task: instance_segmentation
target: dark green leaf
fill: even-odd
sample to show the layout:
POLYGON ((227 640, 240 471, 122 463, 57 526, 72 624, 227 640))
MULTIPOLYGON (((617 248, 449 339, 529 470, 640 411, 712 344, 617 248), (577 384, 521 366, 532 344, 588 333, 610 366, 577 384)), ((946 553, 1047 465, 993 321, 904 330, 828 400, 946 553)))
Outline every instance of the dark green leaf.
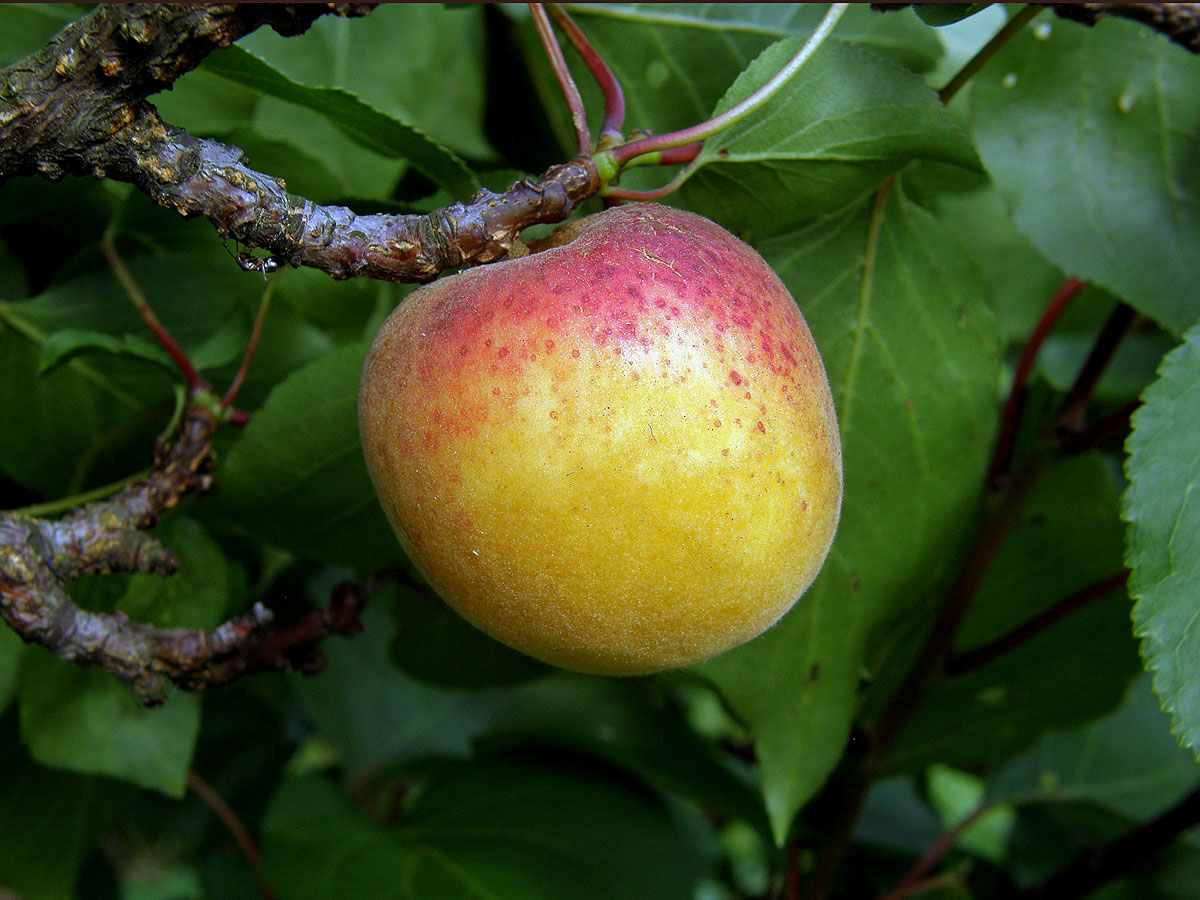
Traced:
POLYGON ((762 771, 766 801, 777 838, 783 835, 795 811, 819 787, 843 751, 853 709, 867 632, 879 622, 901 619, 947 576, 952 554, 980 490, 992 428, 997 378, 995 321, 984 305, 978 277, 947 225, 893 191, 874 224, 870 198, 813 225, 766 243, 761 248, 803 309, 824 358, 840 420, 845 471, 845 494, 840 527, 824 571, 810 590, 775 628, 746 646, 702 666, 753 732, 762 771))
POLYGON ((437 4, 386 4, 375 8, 368 21, 336 16, 321 17, 302 35, 284 37, 265 27, 239 40, 239 45, 256 54, 290 78, 305 85, 343 89, 385 113, 430 135, 435 140, 475 160, 494 156, 483 132, 487 95, 487 81, 483 8, 469 5, 454 11, 437 4), (452 55, 452 69, 443 64, 452 55))
POLYGON ((992 5, 991 3, 919 3, 914 5, 914 10, 917 16, 928 25, 939 26, 949 25, 971 16, 992 5))
POLYGON ((1011 207, 1017 225, 1049 259, 1070 274, 1097 283, 1179 334, 1200 316, 1200 298, 1195 289, 1195 248, 1200 245, 1200 138, 1200 59, 1139 24, 1106 18, 1093 29, 1062 21, 1044 22, 1016 36, 977 76, 972 95, 976 136, 983 159, 1011 207))
POLYGON ((241 440, 232 449, 217 474, 223 488, 214 506, 243 526, 293 552, 324 561, 353 564, 373 572, 403 557, 402 551, 384 517, 368 475, 359 442, 357 424, 358 378, 367 347, 358 343, 329 353, 289 376, 273 390, 263 406, 256 411, 241 440))
POLYGON ((0 5, 0 66, 6 66, 25 56, 38 50, 58 31, 81 15, 80 9, 69 4, 51 3, 16 3, 0 5))
MULTIPOLYGON (((1119 588, 987 665, 939 683, 916 710, 892 753, 891 764, 897 768, 914 769, 938 761, 968 769, 996 764, 1032 743, 1044 732, 1086 722, 1115 708, 1140 668, 1128 630, 1128 599, 1119 588)), ((958 648, 965 651, 993 640, 1074 593, 1122 571, 1122 532, 1118 516, 1118 497, 1108 466, 1097 454, 1071 458, 1055 466, 1020 515, 1001 548, 958 635, 958 648)))
POLYGON ((550 667, 500 643, 473 626, 452 610, 431 591, 401 586, 390 599, 396 615, 397 635, 392 647, 392 659, 400 669, 417 680, 436 686, 455 688, 477 688, 518 683, 546 674, 550 667))
POLYGON ((20 658, 24 645, 16 633, 5 626, 0 632, 0 714, 6 710, 15 693, 17 676, 20 658))
POLYGON ((1200 768, 1192 755, 1179 747, 1171 732, 1169 717, 1164 714, 1151 688, 1149 676, 1138 680, 1119 708, 1110 715, 1076 729, 1046 735, 1027 752, 1008 763, 992 779, 988 789, 993 796, 1031 802, 1087 801, 1144 822, 1155 816, 1200 782, 1200 768))
MULTIPOLYGON (((98 669, 84 669, 37 648, 23 657, 19 687, 21 735, 34 758, 45 765, 82 773, 109 775, 174 796, 182 796, 200 719, 199 696, 177 692, 159 709, 145 709, 125 685, 98 669)), ((226 564, 219 548, 193 521, 178 517, 160 526, 159 537, 177 553, 182 564, 180 572, 167 580, 153 575, 129 575, 117 589, 121 594, 116 607, 133 618, 163 627, 214 627, 223 616, 228 596, 226 564)), ((77 593, 92 587, 111 595, 120 576, 103 576, 104 584, 78 583, 71 587, 77 593)))
POLYGON ((30 762, 19 746, 12 728, 4 727, 0 732, 0 769, 5 775, 0 781, 0 884, 8 895, 28 900, 77 900, 76 882, 81 865, 93 849, 95 841, 121 810, 121 795, 112 784, 98 778, 49 771, 30 762))
MULTIPOLYGON (((979 162, 965 133, 921 78, 864 49, 828 39, 779 93, 753 114, 705 142, 694 172, 680 189, 681 202, 751 240, 789 230, 849 204, 912 159, 933 159, 974 168, 979 162)), ((771 45, 740 76, 716 107, 717 114, 741 101, 777 73, 802 45, 798 37, 771 45)))
MULTIPOLYGON (((142 409, 142 401, 97 369, 78 359, 42 378, 37 373, 44 333, 21 318, 16 305, 0 305, 0 468, 18 482, 52 499, 78 486, 86 472, 79 467, 87 465, 87 453, 101 435, 111 437, 120 431, 122 423, 142 409)), ((126 466, 125 474, 136 470, 141 461, 126 466)))
POLYGON ((205 70, 272 96, 320 113, 358 144, 384 156, 408 160, 434 182, 465 201, 478 187, 478 181, 470 170, 453 154, 433 141, 419 130, 377 110, 353 95, 341 89, 308 87, 285 76, 265 61, 246 50, 235 46, 207 58, 204 65, 205 70))
POLYGON ((666 900, 692 898, 695 883, 707 868, 706 853, 695 837, 693 819, 619 780, 578 765, 493 760, 448 769, 425 785, 412 807, 394 828, 377 827, 364 819, 347 797, 331 784, 311 777, 286 780, 274 801, 265 822, 263 855, 266 877, 286 900, 334 896, 348 900, 388 898, 455 900, 583 900, 666 900))
POLYGON ((147 361, 160 366, 177 375, 178 370, 168 354, 161 346, 137 335, 126 335, 119 337, 110 334, 83 329, 68 328, 54 332, 42 343, 38 371, 39 378, 72 359, 87 353, 96 351, 116 355, 124 355, 147 361))
MULTIPOLYGON (((776 40, 811 34, 827 8, 820 4, 740 3, 710 4, 633 4, 567 4, 568 10, 622 83, 627 102, 626 132, 639 128, 664 133, 698 124, 709 117, 714 106, 750 62, 776 40)), ((932 68, 942 51, 938 39, 907 10, 883 16, 864 6, 852 5, 837 26, 836 37, 876 50, 912 70, 923 71, 932 68)), ((574 141, 562 98, 531 25, 525 30, 526 53, 538 77, 544 104, 555 117, 564 147, 574 148, 574 141)), ((572 52, 567 57, 595 125, 604 104, 589 75, 572 52)))
POLYGON ((34 759, 46 766, 86 774, 104 774, 178 798, 186 789, 186 776, 200 722, 200 700, 195 694, 176 694, 162 707, 147 710, 125 685, 100 670, 81 668, 43 651, 29 654, 22 660, 19 693, 22 738, 34 759))
POLYGON ((757 785, 718 756, 707 742, 699 737, 672 698, 661 689, 664 683, 651 679, 611 679, 559 673, 497 697, 494 725, 474 743, 477 748, 512 750, 527 747, 552 747, 601 758, 635 773, 665 792, 698 805, 702 809, 740 820, 765 833, 768 827, 757 793, 757 785))
POLYGON ((330 640, 321 647, 328 657, 328 667, 319 678, 305 679, 296 687, 306 716, 320 734, 333 745, 348 773, 377 770, 430 755, 466 756, 471 742, 493 719, 498 695, 493 692, 461 692, 441 690, 418 683, 398 672, 388 653, 397 631, 388 603, 389 593, 385 589, 364 613, 365 632, 350 641, 330 640))
POLYGON ((1131 570, 1130 592, 1137 600, 1134 610, 1134 630, 1142 640, 1142 655, 1155 677, 1154 686, 1165 709, 1171 714, 1174 732, 1182 745, 1200 754, 1200 629, 1196 625, 1200 596, 1200 442, 1200 325, 1187 332, 1183 343, 1164 358, 1159 377, 1144 394, 1144 404, 1134 417, 1126 470, 1130 484, 1125 497, 1123 515, 1128 524, 1126 560, 1131 570))

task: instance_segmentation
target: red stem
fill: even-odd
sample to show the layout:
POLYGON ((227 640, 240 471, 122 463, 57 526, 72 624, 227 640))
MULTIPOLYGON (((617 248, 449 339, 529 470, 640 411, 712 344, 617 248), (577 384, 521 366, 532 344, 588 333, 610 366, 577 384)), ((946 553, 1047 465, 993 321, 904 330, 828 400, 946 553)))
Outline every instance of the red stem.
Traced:
POLYGON ((257 348, 275 284, 271 282, 265 287, 247 347, 238 370, 231 384, 221 402, 221 408, 226 409, 232 404, 243 383, 249 367, 257 348))
POLYGON ((1056 322, 1074 297, 1085 287, 1084 283, 1073 277, 1068 279, 1052 298, 1036 324, 1021 353, 1004 410, 992 460, 988 470, 987 481, 990 487, 997 489, 1006 482, 1018 423, 1023 406, 1028 379, 1041 346, 1056 322))
POLYGON ((196 795, 217 817, 230 833, 248 863, 260 893, 265 900, 276 900, 276 895, 263 876, 259 851, 251 836, 236 813, 218 792, 194 771, 188 770, 187 781, 189 787, 196 795))
POLYGON ((1074 593, 1043 612, 1022 623, 1012 630, 991 641, 963 653, 954 655, 947 661, 945 669, 947 675, 959 675, 986 665, 1046 630, 1072 613, 1104 598, 1127 584, 1129 572, 1121 572, 1090 585, 1074 593))
POLYGON ((141 289, 117 252, 112 234, 106 233, 101 242, 102 251, 111 270, 133 303, 139 315, 155 338, 171 357, 185 379, 189 396, 210 391, 210 385, 198 372, 186 354, 160 322, 141 289))
POLYGON ((626 109, 622 88, 609 67, 568 14, 557 4, 550 4, 549 9, 551 15, 584 61, 601 91, 605 102, 605 114, 600 133, 601 141, 606 136, 621 138, 626 109))
POLYGON ((882 896, 876 900, 902 900, 921 888, 923 878, 930 869, 944 858, 958 842, 966 830, 985 813, 994 807, 994 802, 986 802, 977 807, 967 816, 942 835, 912 867, 893 890, 882 896))
POLYGON ((530 3, 529 7, 537 30, 568 107, 576 135, 579 155, 589 155, 592 150, 592 142, 582 98, 570 72, 548 17, 543 3, 530 3))

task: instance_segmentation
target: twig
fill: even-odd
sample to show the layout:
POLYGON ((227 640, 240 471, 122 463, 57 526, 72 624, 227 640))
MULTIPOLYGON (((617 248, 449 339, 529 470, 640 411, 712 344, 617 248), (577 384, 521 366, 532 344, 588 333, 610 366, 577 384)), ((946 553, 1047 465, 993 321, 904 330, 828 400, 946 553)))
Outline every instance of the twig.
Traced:
POLYGON ((1139 318, 1133 309, 1124 303, 1118 303, 1095 340, 1084 363, 1063 400, 1055 417, 1055 433, 1061 439, 1065 439, 1080 429, 1084 415, 1102 375, 1112 360, 1120 344, 1139 318))
POLYGON ((264 900, 276 900, 277 895, 265 879, 262 869, 260 855, 256 844, 240 818, 219 793, 193 769, 187 772, 187 785, 222 823, 233 838, 249 866, 259 891, 264 900))
POLYGON ((949 104, 957 94, 1010 39, 1024 28, 1043 8, 1037 4, 1028 4, 1006 22, 988 42, 970 59, 962 67, 938 93, 939 98, 945 104, 949 104))
POLYGON ((1048 5, 1059 17, 1091 26, 1104 17, 1118 17, 1133 20, 1152 28, 1193 53, 1200 53, 1200 4, 1194 3, 1159 2, 1136 2, 1132 3, 1056 3, 1048 5))
POLYGON ((274 282, 269 282, 264 289, 246 350, 234 378, 221 401, 221 409, 228 409, 239 392, 257 348, 258 344, 274 290, 274 282))
POLYGON ((626 108, 624 97, 620 84, 610 68, 569 15, 559 4, 554 3, 549 6, 550 14, 567 36, 569 41, 582 58, 601 91, 606 106, 600 133, 600 147, 605 146, 607 142, 621 139, 626 108))
POLYGON ((1018 424, 1024 401, 1027 383, 1038 353, 1044 341, 1061 315, 1072 300, 1086 286, 1076 278, 1069 278, 1051 299, 1035 326, 1023 348, 1015 371, 1011 388, 1002 415, 998 434, 987 476, 987 484, 995 490, 1003 485, 1007 477, 1018 424))
POLYGON ((981 804, 942 835, 910 869, 892 891, 880 896, 877 900, 900 900, 913 894, 925 883, 925 875, 950 852, 969 828, 983 815, 995 806, 995 802, 986 802, 981 804))
MULTIPOLYGON (((267 23, 283 33, 298 33, 331 8, 324 4, 230 4, 226 5, 104 4, 60 32, 44 48, 0 72, 0 180, 38 174, 56 180, 73 173, 130 182, 156 202, 183 215, 206 217, 221 235, 267 251, 274 260, 316 268, 336 278, 366 277, 405 282, 429 281, 447 268, 491 262, 506 257, 521 230, 535 224, 560 222, 603 186, 594 164, 586 155, 550 169, 540 178, 520 181, 499 194, 487 191, 425 215, 358 215, 344 207, 319 205, 288 193, 279 180, 246 167, 239 149, 192 135, 165 123, 146 98, 165 89, 214 50, 267 23)), ((358 14, 365 8, 337 6, 338 13, 358 14)))
POLYGON ((577 144, 577 153, 581 156, 587 156, 592 150, 592 142, 582 98, 571 74, 546 12, 544 3, 528 3, 536 29, 568 107, 575 132, 577 144))
POLYGON ((1166 848, 1178 835, 1200 822, 1200 788, 1197 788, 1155 818, 1101 847, 1086 851, 1044 881, 1016 895, 1016 900, 1075 900, 1086 896, 1101 886, 1146 865, 1154 855, 1166 848))
POLYGON ((813 55, 832 31, 849 5, 845 3, 833 3, 814 31, 782 68, 764 84, 747 97, 722 113, 700 124, 675 132, 643 138, 614 148, 610 153, 618 168, 622 167, 638 156, 681 146, 706 139, 729 127, 754 112, 773 97, 813 55))
POLYGON ((1133 399, 1114 409, 1097 421, 1087 426, 1082 426, 1061 439, 1062 450, 1070 454, 1077 454, 1086 452, 1097 447, 1105 441, 1124 431, 1129 429, 1132 416, 1141 405, 1141 399, 1133 399))
POLYGON ((1104 599, 1127 583, 1129 572, 1122 572, 1094 583, 1076 592, 997 638, 963 653, 953 655, 946 662, 945 673, 952 676, 963 674, 986 665, 1046 630, 1076 611, 1104 599))

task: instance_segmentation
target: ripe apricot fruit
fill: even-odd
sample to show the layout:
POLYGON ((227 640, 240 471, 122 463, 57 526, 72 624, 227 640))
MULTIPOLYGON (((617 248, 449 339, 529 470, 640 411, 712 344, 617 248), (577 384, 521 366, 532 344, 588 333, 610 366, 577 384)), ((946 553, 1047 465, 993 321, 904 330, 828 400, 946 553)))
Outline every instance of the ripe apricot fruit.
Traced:
POLYGON ((458 273, 417 289, 387 320, 370 350, 361 379, 359 413, 364 456, 383 507, 410 559, 444 600, 474 625, 514 648, 566 669, 603 674, 641 674, 695 663, 749 640, 773 624, 811 584, 826 557, 839 517, 843 473, 835 413, 823 365, 800 310, 774 272, 753 249, 706 218, 657 204, 618 207, 566 226, 537 253, 458 273))

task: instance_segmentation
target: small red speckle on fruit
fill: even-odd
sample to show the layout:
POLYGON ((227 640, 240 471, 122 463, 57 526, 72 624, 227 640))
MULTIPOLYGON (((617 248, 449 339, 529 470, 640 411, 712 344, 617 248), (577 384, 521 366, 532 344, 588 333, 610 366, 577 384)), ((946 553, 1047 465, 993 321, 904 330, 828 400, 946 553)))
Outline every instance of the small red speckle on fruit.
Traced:
POLYGON ((726 448, 721 451, 722 456, 728 457, 729 453, 729 452, 728 448, 726 448))
POLYGON ((551 353, 555 347, 555 342, 552 340, 545 340, 545 348, 547 353, 551 353))
POLYGON ((766 429, 762 421, 756 421, 756 427, 759 432, 765 434, 766 429))
POLYGON ((502 359, 508 356, 510 351, 509 347, 505 346, 500 348, 498 352, 498 357, 502 359))
POLYGON ((721 427, 721 423, 720 419, 716 419, 713 423, 714 427, 717 428, 721 427))
POLYGON ((580 355, 580 352, 578 348, 574 348, 571 352, 571 357, 578 359, 580 355))
POLYGON ((730 375, 730 379, 735 386, 740 386, 742 383, 742 377, 735 370, 731 370, 729 374, 730 375))
POLYGON ((492 391, 493 395, 496 396, 500 396, 501 392, 500 388, 498 387, 494 387, 492 391))
POLYGON ((549 414, 550 418, 555 419, 557 419, 558 415, 557 411, 551 411, 549 414))

